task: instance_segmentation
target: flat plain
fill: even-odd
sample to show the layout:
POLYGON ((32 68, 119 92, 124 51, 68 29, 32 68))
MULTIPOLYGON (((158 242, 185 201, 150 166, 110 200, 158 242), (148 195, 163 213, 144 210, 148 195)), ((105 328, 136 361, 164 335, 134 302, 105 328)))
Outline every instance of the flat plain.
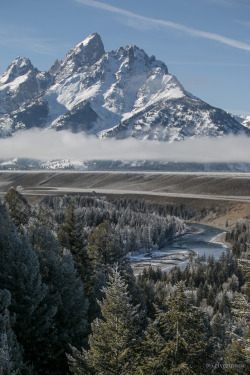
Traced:
POLYGON ((80 194, 99 194, 112 197, 121 196, 138 198, 165 203, 172 203, 176 205, 184 204, 188 207, 200 212, 206 210, 207 214, 201 222, 223 228, 226 222, 229 227, 234 225, 239 218, 250 218, 250 173, 206 172, 191 173, 187 172, 122 172, 102 171, 98 172, 82 171, 77 172, 73 171, 0 171, 0 196, 4 195, 10 187, 16 188, 31 202, 39 202, 45 195, 80 194))

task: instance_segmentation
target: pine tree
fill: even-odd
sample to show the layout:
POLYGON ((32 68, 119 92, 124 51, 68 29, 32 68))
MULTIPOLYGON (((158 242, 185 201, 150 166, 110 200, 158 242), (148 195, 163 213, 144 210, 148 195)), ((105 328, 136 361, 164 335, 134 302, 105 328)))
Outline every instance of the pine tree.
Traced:
POLYGON ((90 260, 91 260, 95 270, 104 269, 102 270, 106 271, 110 268, 109 267, 120 261, 124 255, 124 250, 119 239, 114 235, 113 230, 111 225, 107 220, 95 228, 92 233, 88 238, 88 253, 90 260))
POLYGON ((92 324, 92 333, 89 337, 89 348, 88 352, 83 350, 81 354, 74 352, 68 358, 71 369, 74 374, 86 373, 90 373, 106 375, 126 375, 133 374, 136 368, 138 360, 138 347, 137 349, 140 327, 140 320, 138 312, 138 307, 133 306, 125 283, 116 269, 112 273, 106 287, 103 289, 105 296, 100 304, 102 318, 97 318, 92 324))
POLYGON ((240 258, 238 262, 244 276, 245 280, 245 284, 242 288, 241 293, 235 293, 234 301, 233 302, 231 311, 233 315, 234 319, 234 328, 237 328, 231 332, 231 336, 232 340, 231 344, 227 347, 226 352, 226 359, 228 364, 233 364, 232 368, 228 368, 226 371, 231 374, 250 374, 250 249, 248 248, 245 254, 240 258))
POLYGON ((9 290, 11 294, 11 303, 9 310, 11 314, 16 314, 15 332, 18 340, 24 349, 24 361, 33 363, 39 367, 42 363, 46 363, 46 359, 43 356, 43 350, 48 338, 51 327, 53 323, 54 311, 46 305, 45 300, 47 293, 47 287, 42 281, 39 268, 39 262, 25 235, 19 237, 13 223, 9 218, 5 207, 0 201, 0 288, 9 290))
POLYGON ((146 307, 146 305, 145 301, 143 297, 142 291, 136 281, 136 276, 135 278, 134 274, 129 257, 124 257, 120 262, 118 265, 118 270, 122 278, 125 282, 127 286, 129 294, 130 294, 131 298, 131 300, 134 306, 138 305, 140 306, 140 310, 144 311, 146 307))
POLYGON ((235 296, 232 308, 232 312, 234 316, 234 320, 236 324, 236 328, 231 334, 232 339, 231 344, 227 347, 225 352, 226 362, 228 365, 232 364, 231 368, 230 366, 226 369, 226 373, 233 374, 241 374, 246 375, 250 373, 250 304, 247 299, 246 295, 239 293, 235 293, 235 296), (242 332, 237 331, 237 326, 240 326, 240 331, 242 332))
POLYGON ((140 345, 140 349, 139 362, 137 367, 135 371, 135 375, 163 375, 165 372, 164 366, 164 362, 162 361, 161 354, 164 349, 166 343, 164 339, 160 334, 155 324, 151 320, 141 340, 140 345))
POLYGON ((210 348, 204 343, 208 343, 208 338, 206 332, 206 328, 201 315, 198 310, 189 305, 185 296, 183 283, 181 281, 177 286, 177 295, 169 298, 167 302, 167 306, 168 310, 166 314, 167 320, 161 321, 161 315, 160 317, 159 324, 163 329, 165 337, 170 340, 167 342, 166 349, 170 359, 171 367, 175 367, 187 365, 186 367, 190 369, 190 371, 205 373, 204 369, 206 361, 205 362, 206 357, 209 357, 209 352, 210 348), (171 324, 168 327, 166 324, 167 322, 171 324))
MULTIPOLYGON (((183 282, 177 283, 177 294, 170 296, 167 300, 167 311, 158 311, 157 316, 157 321, 158 331, 152 329, 148 331, 148 335, 153 334, 152 338, 147 338, 145 345, 152 343, 151 352, 152 353, 143 358, 143 363, 137 370, 138 374, 145 369, 146 373, 150 373, 150 369, 157 368, 156 374, 181 374, 186 375, 204 374, 209 373, 205 365, 211 354, 208 344, 208 336, 206 333, 206 328, 200 313, 189 305, 185 296, 184 291, 183 282), (157 339, 159 343, 164 339, 164 344, 160 350, 155 352, 154 342, 160 334, 161 340, 157 339)), ((150 345, 147 350, 150 352, 150 345)))
POLYGON ((59 240, 66 241, 65 243, 62 243, 63 246, 69 248, 72 254, 74 255, 78 252, 79 248, 79 246, 80 230, 76 212, 75 201, 71 200, 67 208, 65 218, 64 224, 61 227, 58 235, 59 239, 59 240))
POLYGON ((65 346, 68 344, 75 345, 79 347, 82 340, 86 333, 86 329, 87 321, 86 321, 88 306, 88 301, 85 295, 84 286, 81 280, 77 275, 74 261, 71 254, 67 250, 62 253, 60 272, 60 276, 57 280, 56 287, 59 292, 61 297, 61 301, 56 318, 56 324, 60 327, 59 331, 65 346))
POLYGON ((60 243, 63 247, 69 249, 72 255, 75 262, 79 277, 82 279, 86 287, 86 293, 89 297, 92 293, 91 285, 93 286, 91 282, 93 270, 89 261, 87 251, 82 234, 82 228, 76 210, 76 205, 74 200, 71 200, 67 208, 64 223, 60 227, 57 236, 60 243))
POLYGON ((100 289, 104 286, 107 279, 114 265, 122 261, 124 254, 124 250, 121 244, 120 238, 118 238, 114 235, 112 227, 108 221, 105 221, 96 227, 88 237, 87 254, 87 258, 85 262, 84 283, 86 289, 86 293, 89 299, 90 304, 89 315, 91 321, 98 316, 100 316, 100 306, 96 304, 96 299, 101 297, 100 289))
POLYGON ((7 206, 10 215, 15 224, 18 228, 22 225, 27 224, 28 221, 30 216, 31 210, 29 205, 27 201, 18 191, 13 188, 10 188, 4 198, 4 201, 7 206))
POLYGON ((11 319, 10 314, 8 308, 11 302, 11 296, 9 292, 5 289, 6 290, 0 290, 0 375, 17 375, 21 374, 24 368, 22 356, 22 349, 20 345, 17 341, 16 336, 13 330, 14 320, 15 319, 11 319))
POLYGON ((70 371, 75 375, 97 375, 98 373, 92 368, 88 365, 88 353, 86 350, 82 349, 82 353, 74 347, 70 346, 71 352, 71 354, 67 354, 67 357, 70 371))
POLYGON ((48 363, 49 373, 60 374, 67 366, 65 352, 68 348, 68 344, 79 346, 85 334, 86 328, 86 319, 88 304, 85 296, 83 283, 77 276, 75 265, 71 253, 65 249, 63 251, 55 236, 50 229, 45 227, 33 219, 28 228, 28 232, 29 238, 38 256, 41 268, 42 279, 46 283, 48 290, 45 300, 47 304, 55 309, 54 322, 53 324, 54 328, 51 332, 48 338, 48 343, 44 351, 48 353, 48 363))
POLYGON ((248 244, 248 248, 246 253, 238 260, 239 266, 244 276, 245 282, 243 289, 243 291, 246 295, 249 300, 250 300, 250 249, 248 244))
POLYGON ((213 363, 217 363, 223 364, 224 362, 224 351, 228 338, 226 334, 226 328, 227 322, 224 316, 219 312, 217 312, 213 317, 211 321, 211 325, 213 337, 212 339, 213 343, 213 363))

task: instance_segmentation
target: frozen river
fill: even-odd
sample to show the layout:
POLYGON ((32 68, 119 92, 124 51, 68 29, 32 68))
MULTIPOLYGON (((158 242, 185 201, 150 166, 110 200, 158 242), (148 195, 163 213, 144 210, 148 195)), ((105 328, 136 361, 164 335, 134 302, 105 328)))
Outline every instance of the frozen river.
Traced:
POLYGON ((222 253, 227 248, 223 244, 211 241, 220 234, 224 232, 223 230, 210 226, 199 224, 188 224, 197 231, 186 234, 175 239, 170 243, 159 250, 154 251, 150 254, 142 254, 138 256, 132 256, 131 258, 132 262, 136 262, 136 267, 140 269, 146 266, 151 265, 155 267, 158 266, 164 271, 169 270, 174 267, 175 264, 183 268, 185 267, 189 260, 187 257, 189 257, 188 253, 191 250, 197 254, 206 256, 213 255, 215 259, 219 259, 222 253), (182 256, 184 260, 182 262, 182 256))
MULTIPOLYGON (((224 232, 223 230, 213 227, 205 225, 199 224, 191 224, 191 226, 199 231, 199 232, 187 234, 181 237, 176 238, 169 244, 160 251, 163 252, 173 250, 177 251, 182 250, 191 250, 195 251, 198 255, 204 255, 204 254, 208 257, 209 255, 213 255, 215 259, 219 259, 223 251, 227 250, 226 249, 225 245, 215 242, 211 241, 220 234, 224 232)), ((181 269, 189 262, 186 261, 182 263, 180 265, 181 269)))

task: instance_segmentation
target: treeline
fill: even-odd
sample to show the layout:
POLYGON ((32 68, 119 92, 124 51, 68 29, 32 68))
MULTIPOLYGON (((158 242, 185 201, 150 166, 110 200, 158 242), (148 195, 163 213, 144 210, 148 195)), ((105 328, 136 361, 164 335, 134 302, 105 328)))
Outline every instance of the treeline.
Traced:
POLYGON ((138 200, 122 199, 110 200, 95 196, 47 197, 38 205, 30 206, 22 195, 11 188, 0 205, 0 375, 19 374, 37 374, 60 375, 72 373, 76 375, 112 375, 215 374, 219 373, 246 374, 250 373, 249 350, 250 291, 249 254, 248 249, 242 249, 239 261, 230 250, 221 256, 220 261, 203 257, 194 258, 183 271, 177 267, 168 273, 148 268, 135 280, 128 255, 131 250, 142 251, 160 246, 174 236, 185 232, 187 226, 172 214, 179 211, 181 218, 190 217, 194 214, 183 206, 176 209, 171 205, 159 205, 138 200))
POLYGON ((246 252, 247 248, 247 244, 250 244, 250 222, 242 219, 242 220, 237 221, 234 229, 226 233, 226 241, 231 243, 232 245, 232 250, 234 254, 238 257, 242 256, 240 255, 246 252))
POLYGON ((119 271, 128 285, 134 304, 141 304, 140 310, 144 310, 140 291, 135 281, 128 256, 129 251, 145 251, 162 245, 173 237, 186 231, 186 226, 183 221, 175 217, 158 212, 145 206, 131 208, 132 203, 110 202, 104 198, 92 197, 48 197, 40 204, 31 207, 23 196, 11 188, 0 205, 0 283, 1 341, 0 374, 24 373, 31 374, 61 374, 67 372, 67 359, 65 353, 70 350, 69 345, 80 347, 86 344, 88 335, 91 331, 91 322, 101 313, 97 299, 101 299, 103 294, 102 289, 114 264, 118 265, 119 271))
POLYGON ((87 239, 93 228, 106 221, 110 223, 114 235, 119 238, 126 252, 143 252, 156 249, 163 246, 174 237, 187 232, 187 227, 182 219, 186 219, 189 214, 183 205, 177 210, 171 204, 163 207, 150 202, 140 201, 134 201, 130 199, 124 199, 108 200, 104 197, 78 195, 73 197, 69 196, 59 197, 47 196, 38 209, 45 212, 51 219, 51 224, 55 229, 60 231, 60 228, 64 231, 63 225, 71 215, 78 229, 79 234, 83 237, 83 241, 87 239), (183 214, 179 215, 181 219, 177 215, 178 211, 183 214))

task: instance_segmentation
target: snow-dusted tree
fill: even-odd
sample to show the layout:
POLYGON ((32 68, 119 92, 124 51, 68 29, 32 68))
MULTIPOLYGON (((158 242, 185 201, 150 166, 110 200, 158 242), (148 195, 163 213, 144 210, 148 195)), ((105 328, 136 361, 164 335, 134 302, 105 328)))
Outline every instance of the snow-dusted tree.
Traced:
POLYGON ((226 368, 226 373, 233 374, 239 374, 246 375, 250 373, 250 304, 247 299, 245 295, 240 293, 236 293, 232 308, 232 312, 234 316, 234 326, 232 331, 230 335, 232 339, 231 344, 227 347, 226 352, 226 360, 225 362, 229 365, 233 365, 226 368))
POLYGON ((240 258, 238 262, 239 266, 241 269, 244 276, 245 282, 243 289, 243 292, 247 297, 250 301, 250 249, 248 244, 248 248, 245 254, 240 258))
POLYGON ((164 338, 161 335, 156 327, 152 321, 150 321, 148 326, 140 343, 140 348, 139 363, 135 370, 134 375, 161 375, 165 374, 164 365, 164 361, 162 361, 161 354, 164 349, 166 343, 164 338))
POLYGON ((57 280, 56 287, 60 294, 61 302, 56 317, 56 323, 59 328, 62 342, 66 345, 68 343, 79 346, 83 337, 86 335, 86 318, 88 306, 88 302, 85 296, 84 286, 81 280, 77 275, 74 261, 70 252, 65 249, 61 257, 60 276, 57 280))
POLYGON ((138 361, 138 350, 137 346, 140 333, 140 318, 138 312, 138 307, 133 306, 125 283, 116 269, 112 274, 104 290, 105 296, 100 304, 102 317, 95 320, 92 324, 92 333, 89 337, 89 351, 83 350, 81 353, 74 351, 68 357, 71 370, 74 374, 85 374, 120 375, 126 375, 133 374, 136 368, 138 361))
POLYGON ((105 272, 111 266, 113 266, 116 262, 120 262, 121 259, 124 255, 124 249, 119 238, 114 234, 114 230, 109 222, 105 221, 95 228, 92 233, 88 238, 88 254, 91 261, 95 269, 96 270, 103 269, 105 272))
POLYGON ((125 282, 127 286, 129 294, 130 294, 133 305, 138 305, 140 306, 139 310, 143 313, 146 307, 145 301, 143 297, 142 291, 136 281, 136 276, 135 278, 134 274, 129 257, 124 257, 120 263, 118 265, 118 271, 119 271, 122 278, 125 282))
POLYGON ((208 373, 206 366, 206 362, 211 354, 206 333, 206 329, 200 313, 195 309, 190 306, 184 293, 184 287, 181 281, 177 286, 177 294, 170 296, 167 300, 167 311, 159 311, 157 321, 158 330, 150 328, 147 333, 143 346, 146 345, 149 355, 143 356, 143 360, 137 370, 137 374, 149 374, 151 369, 156 369, 152 373, 165 375, 172 374, 181 374, 185 375, 204 374, 208 373), (157 339, 160 343, 159 350, 155 351, 154 342, 160 333, 161 340, 157 339), (164 346, 162 340, 166 341, 164 346))
POLYGON ((74 259, 78 273, 79 277, 86 283, 86 288, 88 291, 88 276, 92 273, 89 269, 90 265, 89 264, 87 252, 85 244, 85 240, 83 234, 83 225, 77 214, 76 204, 74 200, 70 200, 66 210, 65 219, 61 225, 58 232, 57 236, 60 243, 63 247, 69 249, 74 259))
POLYGON ((46 305, 45 300, 47 293, 47 287, 43 282, 40 274, 38 257, 31 247, 25 235, 19 237, 14 226, 7 213, 5 206, 0 201, 0 288, 9 290, 11 294, 11 303, 9 310, 11 314, 16 314, 15 332, 18 340, 24 349, 24 361, 34 363, 39 369, 41 363, 46 363, 46 358, 43 357, 43 350, 52 325, 54 313, 52 309, 46 305))
POLYGON ((236 293, 233 301, 231 310, 234 317, 234 325, 231 334, 232 341, 226 350, 226 360, 228 364, 234 364, 231 368, 227 368, 227 373, 234 374, 250 374, 250 251, 248 250, 242 257, 239 261, 239 265, 242 270, 243 274, 245 278, 245 284, 242 289, 242 293, 236 293))
POLYGON ((0 290, 0 375, 17 375, 21 374, 23 369, 24 369, 22 355, 22 350, 20 345, 17 341, 16 336, 13 330, 14 319, 11 319, 10 314, 8 308, 11 302, 11 297, 10 292, 6 290, 0 290))
POLYGON ((69 248, 72 253, 73 254, 74 254, 78 251, 79 247, 79 224, 77 218, 75 201, 71 200, 67 208, 64 222, 60 228, 58 235, 59 240, 61 240, 63 246, 69 248))
POLYGON ((124 250, 120 239, 119 234, 115 233, 114 227, 109 221, 105 221, 96 227, 88 237, 88 241, 87 252, 88 256, 86 266, 87 272, 85 272, 84 281, 84 285, 86 286, 86 290, 90 303, 89 315, 91 321, 95 318, 100 315, 100 307, 97 303, 96 299, 100 299, 102 295, 100 290, 105 284, 109 274, 111 272, 113 265, 122 261, 124 254, 124 250))
POLYGON ((27 201, 18 191, 13 188, 10 188, 4 198, 4 201, 6 204, 10 215, 15 224, 18 228, 22 225, 26 224, 28 222, 30 214, 30 207, 27 201))
POLYGON ((88 303, 85 296, 83 283, 77 275, 74 261, 69 250, 63 250, 54 234, 50 229, 45 227, 35 220, 32 219, 28 227, 28 236, 37 254, 39 259, 42 278, 48 288, 48 292, 45 299, 47 304, 55 310, 53 329, 48 338, 48 342, 44 352, 48 351, 48 361, 49 373, 60 374, 67 366, 65 352, 68 348, 68 344, 79 346, 83 339, 86 329, 86 318, 88 303))

